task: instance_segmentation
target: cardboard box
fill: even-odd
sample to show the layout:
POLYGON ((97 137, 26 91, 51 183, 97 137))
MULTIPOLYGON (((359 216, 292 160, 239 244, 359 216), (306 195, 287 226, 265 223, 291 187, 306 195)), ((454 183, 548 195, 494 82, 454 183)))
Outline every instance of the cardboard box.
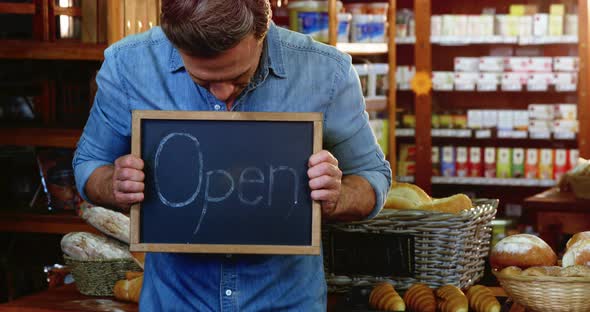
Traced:
POLYGON ((436 146, 432 146, 432 155, 431 159, 432 165, 432 176, 440 176, 441 174, 440 166, 441 162, 440 151, 440 147, 436 146))
POLYGON ((483 110, 483 128, 488 129, 492 128, 496 128, 498 124, 498 111, 496 110, 483 110))
POLYGON ((552 132, 558 132, 577 133, 579 129, 579 124, 577 120, 557 120, 553 121, 551 129, 552 129, 552 132))
POLYGON ((496 148, 494 147, 485 147, 484 150, 484 177, 489 178, 496 178, 496 148))
POLYGON ((416 146, 412 144, 400 144, 399 149, 399 158, 398 156, 399 161, 400 161, 409 162, 407 161, 415 162, 416 158, 416 146))
POLYGON ((553 58, 551 57, 532 57, 528 59, 530 63, 529 66, 529 70, 533 72, 540 72, 547 73, 552 71, 553 63, 553 58))
POLYGON ((467 177, 468 175, 469 170, 468 155, 468 151, 467 147, 461 146, 456 148, 456 176, 459 177, 467 177))
POLYGON ((540 151, 539 164, 539 173, 538 175, 540 179, 553 179, 553 170, 554 158, 554 154, 552 149, 541 149, 540 151))
POLYGON ((369 122, 372 130, 379 145, 383 153, 387 156, 388 152, 388 146, 389 142, 388 137, 388 120, 384 119, 371 119, 369 122))
POLYGON ((518 32, 518 36, 523 37, 531 37, 533 34, 533 16, 528 15, 530 16, 520 16, 519 19, 518 32))
POLYGON ((564 149, 556 149, 555 152, 555 158, 554 171, 553 173, 554 179, 558 181, 567 171, 568 169, 568 150, 564 149))
POLYGON ((579 58, 577 57, 554 57, 553 60, 553 70, 559 72, 577 72, 579 69, 579 58))
POLYGON ((442 17, 439 15, 432 15, 431 18, 431 36, 441 36, 442 34, 442 17))
POLYGON ((542 37, 543 36, 547 36, 548 32, 549 24, 549 15, 547 14, 542 13, 540 14, 535 14, 533 18, 533 35, 536 36, 542 37))
POLYGON ((529 104, 528 107, 529 117, 530 119, 539 120, 553 120, 554 118, 554 109, 553 105, 549 104, 529 104))
POLYGON ((454 76, 454 72, 449 72, 436 71, 432 72, 432 80, 433 90, 444 91, 448 91, 453 90, 454 76))
POLYGON ((483 166, 482 151, 480 147, 469 147, 469 171, 468 176, 473 177, 482 177, 483 175, 483 166))
POLYGON ((512 156, 510 148, 498 148, 497 154, 496 175, 499 178, 512 178, 512 156))
POLYGON ((498 113, 498 123, 497 127, 499 131, 506 130, 510 130, 508 131, 514 130, 514 116, 513 111, 509 110, 499 110, 498 113))
POLYGON ((441 170, 442 176, 448 177, 452 177, 456 176, 455 150, 453 146, 443 146, 442 149, 441 166, 441 170))
POLYGON ((481 129, 483 126, 483 110, 475 110, 471 109, 467 111, 467 120, 468 128, 473 129, 481 129))
POLYGON ((567 14, 565 18, 565 35, 572 36, 578 36, 578 26, 579 28, 578 21, 578 15, 574 14, 567 14))
POLYGON ((479 74, 476 72, 460 72, 454 74, 454 86, 455 90, 462 91, 474 91, 479 74))
POLYGON ((398 170, 397 175, 402 176, 414 176, 415 174, 415 162, 398 161, 398 170))
POLYGON ((549 15, 549 36, 562 36, 564 33, 564 16, 562 15, 549 15))
POLYGON ((549 14, 551 15, 564 16, 565 14, 565 5, 563 4, 552 4, 550 5, 549 14))
POLYGON ((531 61, 529 57, 508 57, 504 59, 504 64, 506 71, 519 72, 529 72, 530 70, 531 61))
POLYGON ((524 177, 525 171, 525 149, 523 148, 514 148, 512 151, 512 168, 511 170, 513 179, 514 178, 520 178, 524 177))
POLYGON ((525 169, 525 178, 530 179, 537 179, 539 174, 539 150, 535 148, 530 148, 526 150, 525 169))
POLYGON ((487 56, 483 57, 479 57, 479 71, 486 72, 503 72, 505 68, 504 67, 504 57, 498 57, 487 56))
POLYGON ((513 110, 514 125, 513 125, 515 130, 519 130, 524 131, 528 130, 529 120, 529 115, 527 110, 513 110))
POLYGON ((454 62, 454 71, 457 72, 477 72, 478 70, 479 62, 479 58, 477 57, 455 57, 454 62))
POLYGON ((569 150, 568 159, 568 171, 574 168, 578 164, 579 158, 579 150, 577 149, 571 149, 569 150))

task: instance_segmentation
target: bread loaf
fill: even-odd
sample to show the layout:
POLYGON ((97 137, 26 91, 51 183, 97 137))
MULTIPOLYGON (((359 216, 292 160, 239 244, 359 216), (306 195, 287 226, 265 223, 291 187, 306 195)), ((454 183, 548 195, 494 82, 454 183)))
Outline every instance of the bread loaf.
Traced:
POLYGON ((521 275, 523 270, 518 267, 514 266, 510 266, 503 269, 502 269, 500 273, 504 275, 521 275))
POLYGON ((463 194, 457 194, 452 196, 433 200, 429 203, 424 204, 417 207, 417 209, 422 210, 436 211, 456 214, 473 207, 471 199, 467 196, 463 194))
POLYGON ((404 295, 403 299, 409 311, 418 312, 436 312, 436 298, 432 289, 428 285, 419 283, 413 285, 408 289, 404 295))
POLYGON ((581 240, 583 240, 590 239, 590 231, 586 231, 584 232, 580 232, 575 234, 570 238, 566 244, 566 249, 569 249, 572 245, 581 240))
POLYGON ((440 312, 468 312, 468 301, 466 297, 460 289, 455 286, 451 285, 446 285, 437 289, 435 293, 438 300, 438 308, 440 312))
POLYGON ((67 255, 78 260, 89 260, 112 259, 131 259, 132 257, 127 246, 115 240, 106 237, 84 232, 73 232, 65 235, 61 241, 61 247, 63 252, 67 255))
POLYGON ((562 260, 562 266, 566 267, 574 265, 583 265, 590 266, 590 238, 585 240, 580 240, 570 246, 564 254, 562 260))
POLYGON ((556 266, 535 266, 537 267, 532 267, 525 269, 522 273, 523 276, 561 276, 562 267, 556 266))
POLYGON ((415 185, 407 183, 394 183, 388 193, 384 208, 393 209, 416 209, 417 207, 431 202, 432 200, 429 195, 424 192, 421 188, 415 185))
POLYGON ((557 261, 557 257, 553 250, 541 239, 533 235, 525 234, 516 234, 504 238, 497 243, 492 249, 490 256, 490 263, 493 269, 501 269, 510 266, 516 266, 524 269, 533 266, 551 266, 555 265, 557 261))
POLYGON ((117 239, 126 243, 129 243, 129 237, 130 233, 129 226, 130 222, 129 217, 121 213, 100 207, 94 207, 85 210, 81 217, 98 230, 106 235, 117 239))
POLYGON ((113 291, 115 298, 119 300, 126 301, 134 302, 139 303, 140 296, 143 280, 143 275, 141 275, 131 280, 121 280, 116 282, 114 286, 113 291))
POLYGON ((377 285, 372 291, 369 297, 369 305, 374 308, 379 310, 388 311, 405 311, 406 307, 402 299, 391 284, 385 282, 377 285))
POLYGON ((467 290, 467 296, 470 307, 472 311, 479 312, 500 312, 501 306, 499 302, 493 294, 491 290, 485 286, 479 285, 475 285, 467 290))

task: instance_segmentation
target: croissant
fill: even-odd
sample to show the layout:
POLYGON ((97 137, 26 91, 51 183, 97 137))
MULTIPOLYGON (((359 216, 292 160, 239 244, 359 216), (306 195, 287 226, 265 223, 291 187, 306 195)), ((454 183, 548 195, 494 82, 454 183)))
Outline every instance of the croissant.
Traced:
POLYGON ((469 303, 470 308, 476 312, 500 312, 501 308, 500 304, 490 289, 481 285, 477 285, 470 288, 467 292, 467 296, 469 303))
POLYGON ((126 301, 134 302, 138 303, 139 301, 143 280, 143 275, 137 277, 130 280, 120 280, 116 282, 113 291, 116 299, 126 301))
POLYGON ((418 283, 413 285, 408 289, 403 298, 407 306, 410 311, 419 312, 436 312, 436 298, 432 289, 427 285, 418 283))
POLYGON ((405 306, 404 302, 400 296, 395 290, 391 284, 385 282, 377 285, 372 291, 369 297, 369 303, 373 308, 385 311, 405 311, 405 306))
POLYGON ((455 286, 451 285, 446 285, 441 287, 436 290, 436 296, 438 299, 438 307, 441 312, 468 312, 468 301, 466 297, 460 289, 455 286))

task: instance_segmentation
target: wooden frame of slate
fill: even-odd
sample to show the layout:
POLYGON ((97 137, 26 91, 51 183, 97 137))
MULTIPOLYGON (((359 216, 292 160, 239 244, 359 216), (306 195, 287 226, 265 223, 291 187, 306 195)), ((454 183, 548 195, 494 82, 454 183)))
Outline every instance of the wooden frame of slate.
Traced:
POLYGON ((319 255, 321 239, 321 208, 318 202, 311 200, 307 174, 309 155, 322 150, 322 113, 215 112, 201 111, 133 111, 132 136, 132 154, 144 159, 145 186, 144 201, 131 207, 130 246, 131 251, 157 252, 264 254, 298 254, 319 255))

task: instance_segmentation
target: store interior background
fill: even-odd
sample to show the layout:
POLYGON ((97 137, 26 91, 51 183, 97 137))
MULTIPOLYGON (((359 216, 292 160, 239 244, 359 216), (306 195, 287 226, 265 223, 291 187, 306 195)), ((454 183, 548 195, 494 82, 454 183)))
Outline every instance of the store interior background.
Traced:
MULTIPOLYGON (((571 233, 590 228, 586 212, 553 215, 553 221, 540 227, 535 217, 523 204, 526 198, 555 186, 559 176, 573 166, 577 155, 590 158, 590 115, 587 96, 588 72, 588 5, 586 1, 453 0, 343 1, 327 1, 309 6, 308 2, 272 0, 274 20, 278 26, 291 27, 290 13, 299 10, 309 12, 309 24, 293 26, 352 55, 363 86, 372 127, 395 172, 397 181, 415 183, 437 198, 463 192, 474 198, 500 198, 494 239, 513 232, 537 232, 558 250, 571 233), (330 14, 330 19, 320 23, 320 29, 314 28, 326 15, 313 13, 329 9, 331 13, 340 10, 346 14, 330 14), (482 155, 480 164, 473 163, 473 153, 482 155), (484 163, 485 153, 494 153, 489 164, 484 163), (536 152, 538 164, 526 163, 536 152), (413 79, 416 73, 425 74, 426 80, 413 79), (420 82, 432 85, 424 90, 420 82)), ((103 49, 125 36, 144 31, 158 24, 159 0, 0 0, 0 199, 0 303, 48 287, 46 267, 63 262, 59 242, 64 233, 90 230, 75 214, 84 204, 72 190, 71 155, 86 121, 96 89, 95 76, 101 65, 103 49)))

